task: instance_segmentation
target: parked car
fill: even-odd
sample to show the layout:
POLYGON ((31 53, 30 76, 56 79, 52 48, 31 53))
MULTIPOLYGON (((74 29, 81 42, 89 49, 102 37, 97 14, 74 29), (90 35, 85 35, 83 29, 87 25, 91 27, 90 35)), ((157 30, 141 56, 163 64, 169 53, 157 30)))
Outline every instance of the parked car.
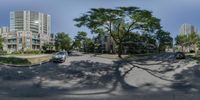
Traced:
POLYGON ((175 58, 178 59, 185 59, 185 54, 182 52, 176 52, 175 54, 175 58))
POLYGON ((78 51, 70 51, 69 54, 71 56, 82 56, 82 53, 78 51))
POLYGON ((53 60, 52 58, 53 62, 65 62, 66 59, 68 55, 67 52, 61 51, 63 52, 58 52, 54 55, 53 56, 53 60))

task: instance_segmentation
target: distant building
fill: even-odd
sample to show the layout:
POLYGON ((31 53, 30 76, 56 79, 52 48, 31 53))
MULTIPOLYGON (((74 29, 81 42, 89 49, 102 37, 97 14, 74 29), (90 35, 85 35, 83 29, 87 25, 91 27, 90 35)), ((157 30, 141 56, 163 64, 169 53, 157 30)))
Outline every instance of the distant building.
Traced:
POLYGON ((183 24, 180 28, 180 35, 186 35, 194 32, 197 33, 198 32, 196 27, 190 24, 183 24))
POLYGON ((43 44, 45 43, 49 43, 50 42, 51 26, 51 17, 50 15, 39 12, 31 11, 14 11, 10 12, 10 30, 8 27, 4 27, 0 28, 0 32, 2 36, 3 36, 5 40, 3 50, 8 51, 16 51, 29 49, 34 50, 39 50, 41 49, 43 44))
POLYGON ((9 27, 5 26, 1 27, 0 28, 0 34, 6 33, 9 32, 9 27))
POLYGON ((116 45, 114 41, 110 35, 106 34, 102 35, 100 35, 96 37, 95 42, 99 44, 100 44, 99 52, 106 53, 116 53, 116 48, 115 47, 116 45))
POLYGON ((10 12, 10 30, 11 32, 15 31, 13 32, 20 31, 30 31, 34 33, 43 34, 50 34, 51 32, 51 17, 50 15, 39 12, 31 11, 14 11, 10 12))
POLYGON ((49 43, 53 44, 54 46, 55 42, 55 34, 53 33, 50 34, 50 39, 49 43))

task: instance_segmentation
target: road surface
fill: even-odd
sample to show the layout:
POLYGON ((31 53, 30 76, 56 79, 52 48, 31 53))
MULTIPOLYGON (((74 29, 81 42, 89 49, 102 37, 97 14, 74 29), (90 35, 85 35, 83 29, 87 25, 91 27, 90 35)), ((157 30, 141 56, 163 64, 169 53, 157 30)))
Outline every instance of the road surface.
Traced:
POLYGON ((200 96, 199 95, 200 85, 199 87, 200 79, 200 73, 199 64, 189 59, 181 60, 177 60, 173 58, 173 54, 169 53, 143 57, 132 61, 127 62, 119 61, 115 59, 109 59, 101 57, 96 56, 91 54, 86 54, 82 56, 71 56, 67 58, 66 62, 62 63, 54 63, 50 62, 39 66, 27 67, 22 68, 2 66, 0 68, 0 96, 1 100, 134 100, 156 100, 198 100, 200 96), (117 72, 122 72, 118 75, 117 72))

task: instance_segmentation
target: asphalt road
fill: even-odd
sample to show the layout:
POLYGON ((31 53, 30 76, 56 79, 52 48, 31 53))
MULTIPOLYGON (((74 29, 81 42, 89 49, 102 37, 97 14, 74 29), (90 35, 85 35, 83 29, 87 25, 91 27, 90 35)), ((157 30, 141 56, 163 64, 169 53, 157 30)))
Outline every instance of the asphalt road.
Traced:
POLYGON ((181 60, 177 60, 173 58, 173 54, 169 53, 143 57, 133 61, 127 63, 122 61, 118 61, 115 59, 110 59, 94 56, 96 55, 88 54, 81 56, 72 56, 68 57, 64 63, 54 63, 50 62, 39 66, 27 67, 22 68, 2 66, 0 68, 0 100, 199 100, 200 80, 200 73, 199 64, 189 59, 181 60))

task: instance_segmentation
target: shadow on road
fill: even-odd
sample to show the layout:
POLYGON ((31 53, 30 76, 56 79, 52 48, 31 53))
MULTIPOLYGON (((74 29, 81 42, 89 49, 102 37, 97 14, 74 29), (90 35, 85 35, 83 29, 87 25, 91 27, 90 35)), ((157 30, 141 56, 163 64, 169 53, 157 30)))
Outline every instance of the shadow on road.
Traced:
MULTIPOLYGON (((93 62, 89 60, 84 61, 74 61, 67 65, 61 65, 54 63, 47 63, 43 65, 39 66, 29 67, 25 68, 13 67, 0 67, 0 83, 1 81, 0 90, 0 96, 23 97, 45 97, 63 95, 90 95, 105 94, 112 95, 112 91, 113 92, 120 90, 121 95, 128 93, 132 95, 129 96, 133 96, 132 94, 137 93, 141 87, 136 87, 129 84, 125 81, 126 76, 131 71, 138 66, 133 66, 126 70, 122 70, 124 65, 128 64, 122 60, 113 62, 115 64, 108 64, 96 62, 93 62)), ((178 74, 174 75, 175 81, 181 81, 179 82, 173 82, 168 88, 173 89, 166 92, 160 90, 149 93, 140 93, 140 95, 145 97, 156 95, 163 95, 166 93, 174 93, 178 92, 189 93, 199 93, 200 87, 200 71, 199 66, 194 66, 189 69, 185 70, 178 74)), ((148 71, 153 75, 158 72, 163 73, 158 71, 142 68, 140 69, 148 71)), ((143 86, 153 87, 153 84, 147 84, 143 86)), ((167 65, 171 66, 170 63, 167 65)), ((162 80, 162 77, 159 78, 162 80)), ((162 61, 162 59, 159 60, 162 61)), ((174 94, 171 95, 174 96, 174 94)))
POLYGON ((45 96, 49 96, 61 94, 78 95, 82 95, 103 94, 108 94, 116 89, 119 85, 123 87, 122 88, 126 90, 135 88, 134 86, 130 86, 126 83, 124 79, 125 75, 121 75, 121 73, 119 69, 120 68, 122 63, 118 62, 117 62, 113 65, 95 62, 85 61, 73 61, 69 66, 65 65, 59 65, 55 63, 48 63, 41 66, 29 67, 25 68, 13 67, 1 67, 0 70, 0 79, 1 83, 0 90, 0 95, 14 96, 21 97, 26 97, 45 96), (101 91, 95 91, 80 93, 75 91, 84 90, 96 90, 96 89, 101 91))

